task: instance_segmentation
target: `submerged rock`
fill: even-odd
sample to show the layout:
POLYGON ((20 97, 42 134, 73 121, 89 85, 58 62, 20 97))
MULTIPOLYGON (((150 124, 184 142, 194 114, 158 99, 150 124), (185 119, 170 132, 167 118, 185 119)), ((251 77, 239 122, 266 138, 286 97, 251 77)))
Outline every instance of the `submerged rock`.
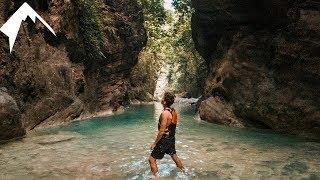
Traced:
POLYGON ((57 135, 50 135, 44 136, 39 138, 39 140, 37 140, 37 143, 41 145, 47 145, 59 143, 69 141, 75 139, 75 136, 71 135, 63 135, 59 134, 57 135))
POLYGON ((305 173, 307 172, 309 168, 307 164, 303 162, 297 161, 295 161, 291 163, 286 165, 283 168, 283 170, 282 174, 285 175, 293 175, 291 174, 296 173, 300 174, 305 173))
POLYGON ((319 4, 315 1, 301 1, 295 2, 287 0, 282 1, 274 0, 245 0, 240 2, 235 0, 207 0, 199 1, 193 0, 194 13, 192 19, 192 34, 197 49, 207 62, 209 71, 204 92, 199 110, 202 119, 209 121, 233 126, 229 119, 239 122, 245 126, 252 126, 271 129, 278 132, 294 134, 313 138, 320 139, 320 98, 319 94, 320 84, 320 11, 319 4))
POLYGON ((0 141, 5 140, 9 140, 13 138, 20 137, 21 137, 25 134, 25 130, 22 126, 21 117, 21 113, 14 99, 8 94, 6 89, 4 88, 0 88, 0 141))

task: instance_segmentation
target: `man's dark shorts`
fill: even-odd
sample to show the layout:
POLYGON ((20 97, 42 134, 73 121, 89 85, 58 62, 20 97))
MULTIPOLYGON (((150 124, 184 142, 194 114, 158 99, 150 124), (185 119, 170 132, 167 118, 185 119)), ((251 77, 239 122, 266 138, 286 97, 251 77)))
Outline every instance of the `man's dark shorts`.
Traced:
POLYGON ((175 138, 161 138, 154 148, 151 154, 152 157, 156 159, 161 159, 163 158, 165 154, 173 155, 176 154, 175 145, 175 138))

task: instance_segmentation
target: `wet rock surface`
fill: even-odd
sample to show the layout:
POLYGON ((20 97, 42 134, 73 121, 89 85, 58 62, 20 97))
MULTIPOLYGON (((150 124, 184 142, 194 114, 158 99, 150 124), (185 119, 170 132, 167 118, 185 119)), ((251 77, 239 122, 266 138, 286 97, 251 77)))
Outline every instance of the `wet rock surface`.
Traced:
MULTIPOLYGON (((71 1, 55 0, 51 1, 27 1, 53 28, 57 36, 52 35, 38 20, 35 24, 29 19, 22 23, 13 52, 9 53, 8 39, 4 34, 0 33, 0 86, 6 87, 20 110, 22 120, 27 130, 33 129, 44 121, 48 124, 59 124, 65 121, 70 121, 79 117, 104 111, 117 109, 128 103, 127 92, 130 85, 128 81, 131 69, 137 62, 137 55, 146 42, 146 35, 143 23, 142 11, 137 2, 130 0, 123 0, 114 2, 106 1, 81 0, 71 1)), ((0 1, 0 24, 4 24, 13 13, 22 5, 23 1, 0 1)))
POLYGON ((320 4, 316 1, 278 1, 274 0, 264 1, 245 0, 240 2, 233 0, 222 1, 218 0, 210 0, 201 1, 193 0, 193 6, 195 10, 192 20, 192 26, 193 36, 197 49, 207 62, 209 69, 205 90, 199 109, 202 120, 233 126, 230 122, 230 116, 236 122, 244 125, 274 130, 278 132, 299 135, 316 139, 320 139, 320 99, 318 93, 320 86, 320 55, 319 51, 320 29, 320 4))

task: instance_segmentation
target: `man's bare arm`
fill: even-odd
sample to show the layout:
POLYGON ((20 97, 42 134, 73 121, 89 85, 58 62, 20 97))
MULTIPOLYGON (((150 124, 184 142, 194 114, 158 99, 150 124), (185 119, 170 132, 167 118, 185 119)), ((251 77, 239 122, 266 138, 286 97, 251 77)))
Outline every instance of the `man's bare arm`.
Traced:
POLYGON ((165 133, 167 122, 167 118, 168 120, 167 114, 164 112, 163 112, 160 117, 160 128, 158 132, 158 134, 154 143, 154 145, 156 145, 165 133))

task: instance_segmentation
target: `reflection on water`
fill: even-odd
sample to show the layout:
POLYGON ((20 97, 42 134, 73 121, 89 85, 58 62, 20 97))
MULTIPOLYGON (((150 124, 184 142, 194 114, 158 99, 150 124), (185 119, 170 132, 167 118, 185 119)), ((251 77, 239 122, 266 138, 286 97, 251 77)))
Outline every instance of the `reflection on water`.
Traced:
MULTIPOLYGON (((134 106, 124 113, 120 113, 113 116, 86 121, 76 122, 66 126, 31 134, 25 139, 0 146, 0 178, 14 178, 25 177, 45 179, 54 177, 63 178, 73 178, 78 177, 112 179, 148 179, 149 169, 147 159, 150 153, 149 146, 155 138, 156 124, 162 109, 160 103, 153 106, 134 106)), ((306 142, 296 139, 257 130, 233 129, 194 120, 194 110, 189 107, 177 107, 180 119, 177 131, 177 152, 183 161, 187 169, 186 173, 179 172, 168 155, 162 160, 158 161, 159 167, 159 176, 169 179, 218 179, 277 178, 282 177, 286 179, 292 177, 314 179, 320 178, 320 143, 306 142)))

